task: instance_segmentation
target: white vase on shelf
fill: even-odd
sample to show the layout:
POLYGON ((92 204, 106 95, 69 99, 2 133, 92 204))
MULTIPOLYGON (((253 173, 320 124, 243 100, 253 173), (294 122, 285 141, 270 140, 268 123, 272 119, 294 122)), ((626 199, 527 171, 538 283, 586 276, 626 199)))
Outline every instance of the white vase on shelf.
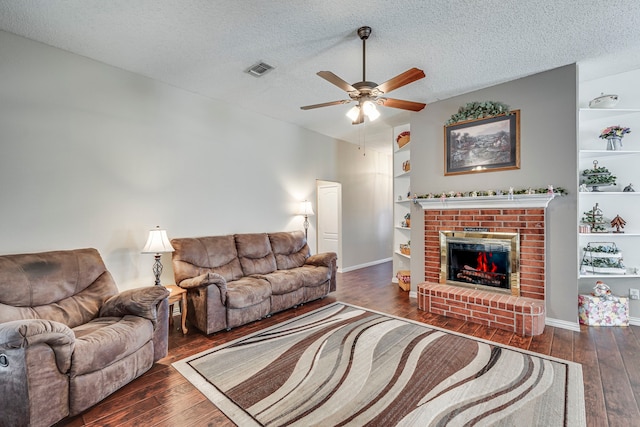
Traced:
POLYGON ((622 149, 622 137, 614 136, 612 136, 607 138, 607 150, 610 151, 621 151, 622 149))

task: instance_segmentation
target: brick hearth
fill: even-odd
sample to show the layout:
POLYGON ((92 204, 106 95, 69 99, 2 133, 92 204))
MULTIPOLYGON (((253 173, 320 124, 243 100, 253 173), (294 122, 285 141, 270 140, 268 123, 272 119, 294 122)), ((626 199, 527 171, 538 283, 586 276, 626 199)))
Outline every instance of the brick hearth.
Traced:
POLYGON ((545 313, 544 305, 545 295, 545 209, 540 207, 530 208, 522 208, 424 209, 425 258, 424 260, 425 282, 417 287, 419 309, 528 335, 536 335, 543 332, 545 313), (463 231, 469 228, 485 228, 492 232, 518 232, 520 236, 520 298, 493 292, 463 288, 439 283, 440 277, 440 231, 463 231))
POLYGON ((544 301, 530 298, 514 296, 435 283, 424 283, 417 287, 418 308, 425 311, 510 331, 524 335, 538 335, 542 333, 545 325, 545 318, 544 301))

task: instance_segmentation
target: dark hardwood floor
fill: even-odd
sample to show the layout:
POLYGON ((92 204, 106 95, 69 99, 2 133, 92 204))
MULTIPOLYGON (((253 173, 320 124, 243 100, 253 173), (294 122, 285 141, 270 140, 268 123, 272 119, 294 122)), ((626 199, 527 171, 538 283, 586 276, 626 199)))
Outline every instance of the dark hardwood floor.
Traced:
POLYGON ((640 426, 640 327, 581 327, 580 333, 547 326, 543 334, 535 337, 525 337, 504 331, 418 311, 417 303, 390 281, 392 274, 390 262, 338 275, 338 291, 325 298, 230 331, 205 336, 192 327, 185 337, 176 327, 180 324, 177 316, 170 334, 168 356, 155 364, 151 370, 81 415, 63 421, 58 425, 71 426, 205 426, 234 426, 224 415, 171 366, 173 362, 335 301, 341 301, 512 346, 581 363, 583 368, 587 426, 640 426))

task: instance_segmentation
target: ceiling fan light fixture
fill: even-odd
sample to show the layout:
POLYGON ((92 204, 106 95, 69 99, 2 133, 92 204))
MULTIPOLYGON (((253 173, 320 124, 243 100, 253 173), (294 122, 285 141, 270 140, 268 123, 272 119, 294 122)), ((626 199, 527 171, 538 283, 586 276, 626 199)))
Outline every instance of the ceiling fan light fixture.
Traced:
POLYGON ((377 119, 380 115, 374 103, 370 101, 365 101, 362 105, 363 110, 364 114, 368 117, 370 121, 377 119))
POLYGON ((359 115, 359 107, 357 106, 355 106, 348 110, 348 111, 346 114, 347 117, 353 122, 355 122, 359 115))

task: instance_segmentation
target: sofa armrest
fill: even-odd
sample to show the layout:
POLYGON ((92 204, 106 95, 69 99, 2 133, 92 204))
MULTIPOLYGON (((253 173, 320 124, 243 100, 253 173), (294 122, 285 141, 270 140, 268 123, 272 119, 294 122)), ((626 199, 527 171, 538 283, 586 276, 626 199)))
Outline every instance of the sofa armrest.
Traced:
POLYGON ((158 319, 157 307, 163 300, 169 296, 170 292, 162 286, 150 286, 148 287, 139 288, 124 291, 108 299, 102 306, 99 313, 99 317, 121 317, 125 315, 132 315, 142 317, 151 321, 155 329, 158 319))
POLYGON ((191 289, 213 285, 217 286, 219 289, 221 298, 221 302, 224 306, 226 302, 226 297, 227 285, 226 281, 224 277, 216 273, 209 272, 199 276, 186 279, 177 284, 181 287, 185 289, 191 289))
POLYGON ((337 254, 334 252, 324 252, 326 253, 321 253, 308 257, 305 262, 305 265, 309 265, 320 266, 328 267, 330 271, 329 288, 330 292, 337 290, 337 279, 336 275, 337 271, 337 254))
POLYGON ((68 373, 71 363, 71 355, 75 347, 75 335, 69 327, 61 323, 54 321, 39 319, 26 319, 0 323, 0 349, 14 349, 25 348, 39 344, 47 344, 53 349, 55 356, 57 367, 61 373, 68 373))
POLYGON ((324 252, 326 253, 321 253, 309 256, 305 261, 305 265, 306 264, 317 266, 323 266, 331 268, 334 266, 337 260, 337 254, 333 252, 324 252))

